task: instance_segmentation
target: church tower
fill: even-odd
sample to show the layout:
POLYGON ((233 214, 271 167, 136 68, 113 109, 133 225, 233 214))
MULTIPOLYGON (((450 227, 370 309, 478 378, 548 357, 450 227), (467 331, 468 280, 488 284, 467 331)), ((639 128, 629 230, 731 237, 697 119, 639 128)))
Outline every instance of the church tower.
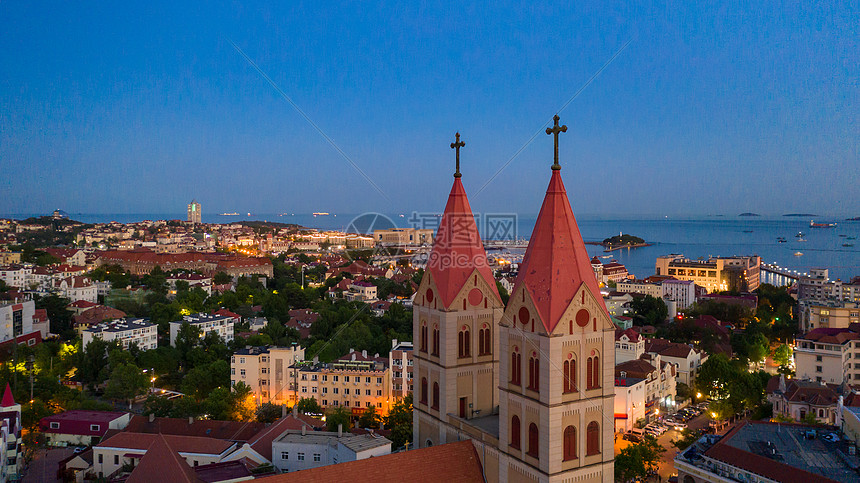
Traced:
POLYGON ((499 404, 499 337, 498 324, 503 312, 503 305, 462 183, 459 167, 459 149, 465 145, 457 132, 456 141, 450 145, 456 152, 456 169, 453 186, 440 222, 424 276, 414 298, 413 317, 414 350, 413 435, 416 447, 425 447, 463 439, 455 429, 462 421, 493 414, 499 404))
POLYGON ((500 324, 500 389, 499 450, 508 455, 500 460, 499 481, 582 482, 613 481, 614 381, 614 328, 602 299, 594 272, 570 205, 560 172, 558 160, 558 133, 567 131, 554 116, 554 128, 547 128, 547 134, 555 134, 555 159, 548 188, 515 284, 500 324))

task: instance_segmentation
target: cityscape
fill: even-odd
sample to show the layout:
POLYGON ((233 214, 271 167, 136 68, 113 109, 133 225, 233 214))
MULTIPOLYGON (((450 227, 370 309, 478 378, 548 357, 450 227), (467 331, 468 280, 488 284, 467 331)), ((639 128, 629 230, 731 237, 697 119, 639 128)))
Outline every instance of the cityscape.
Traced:
POLYGON ((852 482, 860 480, 860 263, 856 118, 857 12, 851 7, 787 8, 776 17, 755 9, 576 6, 493 9, 463 4, 463 13, 445 6, 297 4, 288 6, 68 7, 38 15, 30 6, 0 6, 15 27, 0 34, 4 110, 0 127, 0 302, 0 482, 330 482, 356 478, 387 482, 852 482), (88 22, 106 29, 102 39, 81 26, 88 22))

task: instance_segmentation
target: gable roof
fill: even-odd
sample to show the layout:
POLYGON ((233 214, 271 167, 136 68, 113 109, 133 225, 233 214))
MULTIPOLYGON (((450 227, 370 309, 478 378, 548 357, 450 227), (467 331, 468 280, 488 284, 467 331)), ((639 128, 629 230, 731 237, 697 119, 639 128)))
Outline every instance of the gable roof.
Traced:
POLYGON ((129 432, 153 434, 158 433, 169 435, 206 437, 230 441, 247 441, 266 428, 265 424, 253 422, 243 422, 195 419, 190 424, 187 419, 179 418, 166 418, 156 417, 151 423, 146 416, 134 415, 125 429, 129 432))
POLYGON ((520 268, 514 292, 518 291, 520 286, 524 286, 531 298, 547 331, 551 334, 581 285, 584 283, 605 313, 606 308, 584 243, 570 205, 559 170, 553 170, 543 203, 520 268))
POLYGON ((159 434, 154 437, 137 467, 132 472, 126 481, 129 483, 161 481, 194 483, 203 481, 196 476, 194 471, 180 455, 171 446, 163 435, 159 434))
POLYGON ((0 402, 0 407, 10 407, 16 405, 9 383, 7 383, 5 390, 3 395, 2 402, 0 402))
POLYGON ((219 455, 235 444, 224 440, 207 437, 185 436, 158 434, 139 433, 123 431, 101 441, 96 447, 112 447, 133 450, 147 450, 154 440, 162 438, 168 442, 171 448, 178 452, 209 454, 219 455))
POLYGON ((248 443, 252 449, 265 458, 270 461, 272 460, 272 442, 281 435, 288 430, 301 430, 303 426, 308 426, 308 429, 313 430, 314 426, 309 424, 292 413, 281 418, 274 423, 258 433, 248 443))
POLYGON ((491 288, 491 294, 495 296, 496 301, 501 305, 501 300, 492 271, 489 265, 473 214, 460 178, 456 176, 435 237, 434 244, 427 265, 428 271, 433 277, 444 307, 448 308, 475 269, 491 288))
POLYGON ((407 451, 376 457, 330 465, 257 479, 260 483, 324 483, 346 481, 352 481, 358 478, 376 483, 398 483, 406 481, 419 483, 443 481, 447 483, 484 483, 482 467, 473 443, 468 439, 463 441, 407 451))

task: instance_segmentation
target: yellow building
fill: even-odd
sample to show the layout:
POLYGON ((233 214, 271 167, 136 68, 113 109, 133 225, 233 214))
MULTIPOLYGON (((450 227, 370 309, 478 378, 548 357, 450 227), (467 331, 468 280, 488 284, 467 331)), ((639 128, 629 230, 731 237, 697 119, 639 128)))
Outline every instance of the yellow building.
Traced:
POLYGON ((756 256, 720 257, 713 257, 706 260, 691 260, 680 255, 673 254, 656 258, 655 274, 659 276, 670 276, 680 280, 689 280, 711 292, 736 290, 742 292, 751 292, 757 289, 760 283, 760 257, 756 256))
POLYGON ((299 399, 313 397, 322 408, 345 407, 351 409, 354 416, 360 416, 367 408, 374 407, 379 415, 387 415, 393 403, 391 388, 391 374, 387 357, 369 356, 366 351, 351 351, 348 355, 330 363, 322 363, 310 361, 299 362, 294 366, 296 377, 296 388, 299 399))
POLYGON ((388 245, 419 245, 428 244, 433 242, 433 229, 402 228, 394 228, 383 230, 374 230, 374 238, 377 243, 388 245))
POLYGON ((304 348, 297 346, 290 347, 251 347, 237 350, 231 358, 231 386, 241 381, 251 388, 258 404, 265 402, 293 405, 295 400, 295 381, 298 374, 291 368, 296 362, 304 360, 304 348))

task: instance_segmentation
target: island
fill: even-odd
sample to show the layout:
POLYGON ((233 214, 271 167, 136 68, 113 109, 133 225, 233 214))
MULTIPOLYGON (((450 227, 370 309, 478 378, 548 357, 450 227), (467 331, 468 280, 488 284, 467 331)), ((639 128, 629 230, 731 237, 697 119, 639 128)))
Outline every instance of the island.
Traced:
POLYGON ((847 218, 846 221, 860 221, 860 217, 853 217, 851 218, 847 218))
POLYGON ((646 243, 643 239, 629 234, 620 234, 603 240, 602 242, 596 244, 603 246, 605 252, 626 248, 633 248, 650 246, 650 244, 646 243))
POLYGON ((807 213, 788 213, 790 214, 785 214, 781 216, 788 217, 815 217, 819 216, 819 215, 807 213))
POLYGON ((755 213, 750 212, 746 212, 738 215, 740 217, 759 217, 762 215, 755 213))

